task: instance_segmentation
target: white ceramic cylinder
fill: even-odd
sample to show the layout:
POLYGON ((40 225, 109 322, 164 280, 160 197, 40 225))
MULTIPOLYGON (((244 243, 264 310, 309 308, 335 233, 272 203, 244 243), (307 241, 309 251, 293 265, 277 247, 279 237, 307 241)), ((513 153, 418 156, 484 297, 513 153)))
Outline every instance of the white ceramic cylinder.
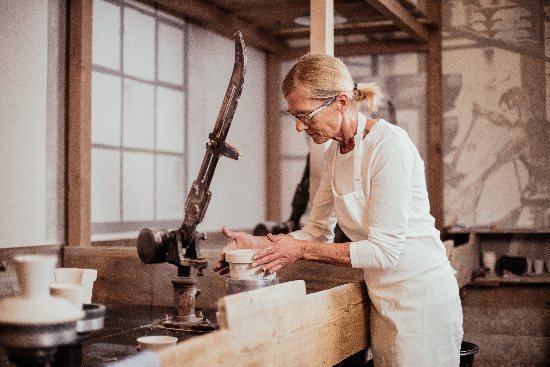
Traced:
POLYGON ((40 298, 49 297, 49 286, 53 280, 53 271, 57 262, 57 257, 53 256, 33 255, 23 255, 14 257, 15 266, 23 298, 40 298))
POLYGON ((55 297, 60 297, 65 299, 71 302, 76 308, 82 309, 82 305, 87 302, 85 302, 86 290, 86 286, 81 284, 51 284, 50 287, 50 294, 55 297))
POLYGON ((230 277, 233 279, 247 279, 251 280, 262 279, 272 279, 276 278, 276 273, 267 275, 262 269, 262 266, 253 267, 252 264, 254 262, 253 255, 260 250, 254 249, 238 249, 236 250, 228 250, 225 254, 225 261, 229 263, 230 277))
POLYGON ((539 259, 533 261, 535 262, 533 263, 534 267, 535 274, 542 274, 544 271, 544 261, 539 259))
POLYGON ((497 258, 496 252, 490 251, 485 251, 487 252, 483 252, 482 258, 483 264, 484 267, 489 269, 490 273, 495 273, 496 268, 497 258))
POLYGON ((83 303, 88 304, 92 302, 93 287, 94 283, 97 278, 97 270, 93 269, 67 268, 56 268, 54 271, 56 283, 61 284, 81 284, 86 286, 85 296, 83 298, 83 303))
POLYGON ((85 269, 73 268, 56 268, 54 271, 56 283, 63 284, 81 284, 82 277, 85 269))
POLYGON ((137 339, 138 344, 139 342, 139 347, 141 351, 146 350, 158 351, 159 350, 167 347, 176 345, 178 340, 176 337, 168 336, 144 336, 146 337, 141 337, 137 339))

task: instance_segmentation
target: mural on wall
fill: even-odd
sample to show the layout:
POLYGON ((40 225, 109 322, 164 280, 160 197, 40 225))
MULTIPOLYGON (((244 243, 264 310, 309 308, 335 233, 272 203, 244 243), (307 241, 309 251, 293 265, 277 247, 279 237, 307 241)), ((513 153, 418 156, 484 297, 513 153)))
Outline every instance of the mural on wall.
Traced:
POLYGON ((491 229, 518 229, 537 230, 550 228, 550 123, 548 115, 550 60, 550 7, 546 0, 448 0, 443 3, 443 84, 445 189, 445 226, 454 229, 464 229, 480 227, 491 229))

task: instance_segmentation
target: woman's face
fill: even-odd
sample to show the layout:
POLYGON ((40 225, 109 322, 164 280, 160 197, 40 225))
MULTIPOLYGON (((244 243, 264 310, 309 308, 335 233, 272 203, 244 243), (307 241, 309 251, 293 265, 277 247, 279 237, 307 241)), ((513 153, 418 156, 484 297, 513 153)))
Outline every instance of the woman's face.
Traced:
MULTIPOLYGON (((340 134, 341 116, 336 106, 337 100, 336 100, 314 115, 311 119, 312 123, 308 125, 299 119, 296 119, 296 129, 298 132, 305 131, 312 139, 317 144, 321 144, 331 139, 337 139, 340 134)), ((295 115, 304 114, 308 115, 323 105, 327 100, 312 99, 307 97, 309 95, 308 87, 299 84, 296 89, 287 95, 286 99, 288 104, 288 110, 295 115)))

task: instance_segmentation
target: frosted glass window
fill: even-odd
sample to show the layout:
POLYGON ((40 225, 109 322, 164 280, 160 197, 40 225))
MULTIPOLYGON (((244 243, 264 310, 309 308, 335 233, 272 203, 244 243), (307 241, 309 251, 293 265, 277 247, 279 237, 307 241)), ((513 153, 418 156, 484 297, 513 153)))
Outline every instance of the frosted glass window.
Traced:
POLYGON ((182 92, 165 88, 159 87, 157 89, 157 150, 183 153, 184 149, 184 97, 182 92))
POLYGON ((96 72, 92 72, 92 142, 98 144, 102 144, 114 146, 120 146, 121 134, 121 81, 120 77, 96 72))
POLYGON ((156 180, 157 184, 157 201, 156 205, 157 211, 157 220, 168 220, 176 218, 184 219, 184 206, 186 198, 184 191, 184 162, 182 156, 177 156, 157 155, 157 162, 156 180))
POLYGON ((124 42, 123 57, 124 73, 129 75, 148 80, 155 80, 155 19, 151 16, 130 8, 125 8, 124 13, 124 42))
POLYGON ((183 44, 183 30, 179 28, 160 22, 159 21, 158 33, 158 80, 178 85, 183 85, 183 57, 184 53, 183 44))
POLYGON ((124 86, 123 128, 123 146, 146 149, 154 149, 154 138, 155 130, 154 121, 155 87, 144 83, 129 79, 124 79, 124 86))
POLYGON ((154 8, 139 1, 94 0, 94 14, 92 70, 92 152, 93 179, 92 196, 92 238, 118 237, 122 232, 134 236, 143 227, 172 227, 183 220, 187 186, 185 131, 186 97, 184 91, 185 69, 185 24, 183 20, 160 12, 154 8))
POLYGON ((92 53, 92 60, 93 64, 102 66, 116 70, 120 70, 120 43, 121 39, 120 32, 120 27, 121 23, 120 16, 120 7, 102 0, 95 0, 93 3, 93 30, 92 53))
POLYGON ((154 220, 154 155, 152 154, 137 152, 123 152, 123 181, 122 185, 123 199, 123 221, 149 221, 154 220))
POLYGON ((91 192, 91 216, 92 222, 115 222, 120 220, 120 152, 117 150, 112 150, 93 148, 92 153, 91 192))

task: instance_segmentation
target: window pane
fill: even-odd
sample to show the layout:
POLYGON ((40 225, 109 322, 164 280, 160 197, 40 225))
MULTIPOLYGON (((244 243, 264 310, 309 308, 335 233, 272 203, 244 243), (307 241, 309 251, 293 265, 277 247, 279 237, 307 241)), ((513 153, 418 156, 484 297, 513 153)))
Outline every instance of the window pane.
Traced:
POLYGON ((158 47, 158 80, 179 85, 183 85, 183 30, 161 22, 159 22, 158 47))
POLYGON ((178 157, 162 155, 157 155, 157 171, 156 175, 157 187, 157 220, 168 220, 179 219, 183 220, 184 216, 184 205, 185 201, 184 190, 184 163, 182 157, 178 157))
POLYGON ((120 7, 101 0, 94 0, 93 5, 93 25, 92 58, 93 64, 102 66, 116 70, 120 70, 120 7))
POLYGON ((150 16, 133 9, 125 8, 124 13, 124 49, 123 53, 124 63, 124 73, 140 78, 148 80, 155 80, 155 22, 154 18, 150 16))
POLYGON ((116 150, 111 150, 92 148, 91 197, 91 217, 93 223, 104 222, 114 222, 120 220, 120 152, 116 150))
POLYGON ((124 152, 123 155, 123 221, 149 221, 154 219, 154 155, 146 153, 124 152))
POLYGON ((124 79, 124 101, 123 124, 123 145, 126 147, 149 149, 154 149, 154 86, 128 79, 124 79))
POLYGON ((179 153, 183 153, 184 149, 184 102, 183 93, 165 88, 159 87, 157 90, 157 150, 169 151, 179 153))
POLYGON ((121 127, 120 123, 121 113, 121 82, 120 77, 94 72, 92 74, 92 143, 103 144, 114 146, 120 146, 121 127))

